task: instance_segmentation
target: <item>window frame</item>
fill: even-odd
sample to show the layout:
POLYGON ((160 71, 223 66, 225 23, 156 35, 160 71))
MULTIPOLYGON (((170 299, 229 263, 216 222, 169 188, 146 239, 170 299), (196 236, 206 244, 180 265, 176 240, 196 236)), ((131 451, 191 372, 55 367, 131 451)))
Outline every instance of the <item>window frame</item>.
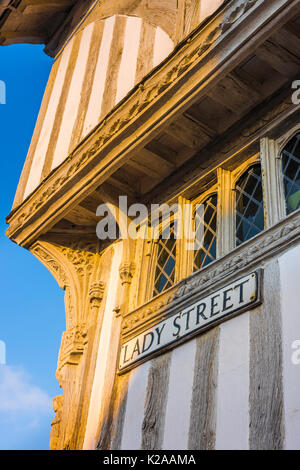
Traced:
POLYGON ((166 219, 161 221, 157 229, 157 238, 145 241, 151 246, 147 248, 148 253, 145 255, 150 257, 148 269, 148 285, 146 289, 146 299, 144 300, 149 300, 158 296, 162 294, 172 288, 174 284, 176 284, 180 278, 180 275, 178 271, 179 266, 178 253, 178 240, 177 238, 176 242, 175 271, 173 285, 157 294, 154 294, 155 276, 158 256, 159 238, 164 230, 169 226, 170 226, 174 223, 178 222, 178 214, 172 214, 170 220, 166 219))
MULTIPOLYGON (((267 135, 258 139, 259 151, 253 153, 253 155, 241 162, 242 158, 242 150, 239 154, 234 165, 229 166, 227 162, 214 169, 216 175, 210 187, 201 192, 201 186, 197 196, 187 200, 182 196, 178 196, 177 202, 182 208, 181 214, 184 214, 183 208, 184 204, 190 204, 192 213, 192 225, 182 232, 183 236, 177 240, 175 273, 174 284, 197 271, 193 271, 194 251, 186 249, 186 243, 192 240, 186 234, 194 233, 195 206, 204 202, 216 193, 217 197, 217 222, 216 239, 217 243, 216 260, 225 256, 237 248, 236 241, 236 185, 239 180, 248 169, 257 164, 261 164, 264 217, 264 231, 276 224, 287 216, 284 190, 281 153, 290 140, 300 132, 300 124, 297 124, 276 138, 272 138, 267 135)), ((151 260, 149 264, 148 276, 149 284, 147 291, 146 300, 154 298, 153 293, 157 254, 157 241, 151 241, 151 260)), ((177 223, 183 223, 175 214, 172 220, 177 219, 177 223)), ((164 229, 162 225, 160 232, 164 229)), ((206 268, 202 267, 199 271, 206 268)))
MULTIPOLYGON (((235 249, 238 246, 236 242, 236 238, 237 236, 236 232, 237 222, 236 199, 236 187, 241 177, 245 175, 249 170, 252 167, 259 164, 261 167, 262 181, 263 179, 263 173, 260 155, 260 153, 257 153, 243 164, 236 168, 232 173, 232 187, 231 189, 234 194, 233 222, 234 232, 234 238, 233 243, 235 249)), ((264 198, 263 181, 262 184, 263 199, 264 217, 265 221, 265 212, 266 210, 264 202, 264 198)), ((266 228, 266 223, 264 223, 264 231, 266 228)), ((241 243, 241 244, 245 243, 247 240, 241 243)))
POLYGON ((277 139, 277 155, 278 165, 280 173, 280 181, 281 183, 280 192, 282 207, 281 211, 282 211, 282 218, 288 217, 287 210, 286 201, 284 187, 284 178, 282 166, 282 153, 285 148, 290 141, 298 134, 300 134, 300 124, 297 124, 287 132, 277 139))
POLYGON ((275 140, 267 136, 260 139, 261 155, 263 174, 264 204, 266 208, 266 229, 274 225, 287 216, 283 178, 281 154, 285 147, 293 137, 300 132, 300 124, 298 123, 280 135, 275 140))
MULTIPOLYGON (((204 203, 211 197, 215 195, 217 196, 217 213, 216 236, 216 245, 217 243, 216 252, 216 259, 218 259, 218 249, 219 227, 219 188, 218 183, 216 183, 191 201, 192 209, 192 234, 195 230, 195 221, 196 205, 200 205, 204 203)), ((194 272, 194 251, 189 249, 189 273, 193 273, 203 269, 203 267, 194 272)))

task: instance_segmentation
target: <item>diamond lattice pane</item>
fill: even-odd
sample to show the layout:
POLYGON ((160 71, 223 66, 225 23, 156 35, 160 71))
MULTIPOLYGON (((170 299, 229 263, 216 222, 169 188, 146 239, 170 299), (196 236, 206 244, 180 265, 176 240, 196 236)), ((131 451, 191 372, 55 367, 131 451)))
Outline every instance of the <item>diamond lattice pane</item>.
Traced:
POLYGON ((158 249, 157 262, 155 274, 154 287, 154 295, 157 295, 170 287, 174 284, 175 274, 176 252, 176 248, 175 225, 171 224, 170 231, 163 232, 158 242, 158 249), (168 236, 168 238, 164 237, 168 236))
POLYGON ((263 201, 262 182, 261 167, 259 164, 250 168, 239 180, 236 186, 236 244, 238 245, 250 239, 259 233, 264 230, 264 212, 263 201))
POLYGON ((195 216, 195 247, 193 269, 194 271, 198 271, 209 264, 216 259, 216 242, 217 220, 217 195, 213 195, 202 204, 197 206, 195 216))
POLYGON ((291 139, 284 149, 281 156, 282 162, 283 180, 287 213, 288 214, 292 213, 300 207, 300 133, 291 139))

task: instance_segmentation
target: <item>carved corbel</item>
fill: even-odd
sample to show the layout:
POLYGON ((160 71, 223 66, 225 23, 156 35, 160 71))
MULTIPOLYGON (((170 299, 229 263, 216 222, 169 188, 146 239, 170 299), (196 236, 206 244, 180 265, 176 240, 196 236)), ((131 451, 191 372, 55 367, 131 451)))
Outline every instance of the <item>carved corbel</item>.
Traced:
POLYGON ((125 262, 120 266, 119 271, 121 279, 121 282, 122 286, 131 284, 135 269, 135 264, 132 262, 125 262))
POLYGON ((103 282, 99 281, 100 282, 93 282, 89 290, 89 299, 91 311, 90 318, 90 326, 94 325, 97 319, 98 312, 104 295, 105 285, 103 282))
POLYGON ((104 292, 104 283, 100 281, 101 282, 94 282, 91 286, 89 291, 89 295, 90 303, 92 306, 93 307, 100 307, 101 302, 103 298, 104 292))
POLYGON ((128 262, 126 261, 120 266, 119 271, 122 287, 123 285, 123 289, 122 300, 121 305, 116 306, 114 310, 116 317, 123 315, 127 308, 128 303, 129 299, 129 293, 130 287, 133 277, 135 270, 135 264, 132 262, 128 262))

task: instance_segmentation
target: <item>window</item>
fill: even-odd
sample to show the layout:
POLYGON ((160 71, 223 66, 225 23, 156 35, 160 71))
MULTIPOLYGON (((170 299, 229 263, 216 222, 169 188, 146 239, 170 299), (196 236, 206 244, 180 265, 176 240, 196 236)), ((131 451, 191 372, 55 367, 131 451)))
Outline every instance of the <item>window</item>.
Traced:
POLYGON ((236 194, 236 245, 238 246, 244 242, 252 238, 259 233, 264 230, 264 212, 263 199, 262 182, 261 165, 257 164, 248 169, 241 177, 238 181, 235 188, 236 194))
POLYGON ((300 132, 290 140, 285 147, 282 152, 281 156, 283 179, 284 193, 285 197, 286 209, 286 213, 289 214, 300 208, 300 132))
POLYGON ((300 134, 299 125, 289 132, 289 141, 286 133, 275 140, 267 136, 262 138, 255 154, 246 159, 242 153, 238 156, 240 163, 235 167, 234 162, 228 162, 212 171, 207 179, 203 179, 203 193, 194 198, 186 199, 186 194, 198 194, 199 187, 191 187, 180 195, 180 205, 183 215, 187 204, 188 220, 181 214, 177 220, 180 224, 180 228, 185 227, 186 232, 176 240, 175 225, 171 225, 171 237, 165 236, 164 231, 154 246, 148 266, 151 271, 151 281, 147 289, 147 297, 160 294, 178 281, 204 268, 217 259, 226 255, 239 246, 248 241, 266 229, 280 222, 284 217, 300 208, 300 134))
POLYGON ((217 194, 214 194, 203 203, 199 205, 197 205, 195 213, 195 247, 193 265, 193 271, 199 270, 206 266, 216 259, 217 218, 217 194))
POLYGON ((154 286, 154 290, 153 295, 157 295, 164 291, 170 287, 174 284, 175 277, 176 257, 176 226, 174 222, 170 226, 163 230, 159 238, 158 243, 157 259, 155 273, 154 286))

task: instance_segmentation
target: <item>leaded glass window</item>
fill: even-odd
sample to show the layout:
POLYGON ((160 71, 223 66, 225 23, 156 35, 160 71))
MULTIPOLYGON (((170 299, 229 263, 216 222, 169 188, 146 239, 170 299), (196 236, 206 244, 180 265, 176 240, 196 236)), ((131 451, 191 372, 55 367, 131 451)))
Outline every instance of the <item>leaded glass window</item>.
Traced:
POLYGON ((172 223, 171 226, 166 228, 162 233, 158 241, 158 247, 156 267, 154 285, 154 295, 157 295, 170 287, 174 284, 175 276, 176 252, 176 242, 175 223, 172 223))
POLYGON ((216 244, 217 222, 217 194, 210 196, 202 205, 197 205, 195 213, 195 246, 193 268, 194 271, 199 270, 206 266, 216 259, 216 244))
POLYGON ((236 187, 236 242, 237 246, 250 239, 259 233, 264 230, 264 209, 263 202, 262 179, 261 168, 260 164, 256 164, 248 169, 237 182, 236 187))
POLYGON ((283 176, 283 181, 287 214, 292 213, 300 207, 300 134, 298 134, 293 138, 291 139, 285 147, 281 155, 283 176))

